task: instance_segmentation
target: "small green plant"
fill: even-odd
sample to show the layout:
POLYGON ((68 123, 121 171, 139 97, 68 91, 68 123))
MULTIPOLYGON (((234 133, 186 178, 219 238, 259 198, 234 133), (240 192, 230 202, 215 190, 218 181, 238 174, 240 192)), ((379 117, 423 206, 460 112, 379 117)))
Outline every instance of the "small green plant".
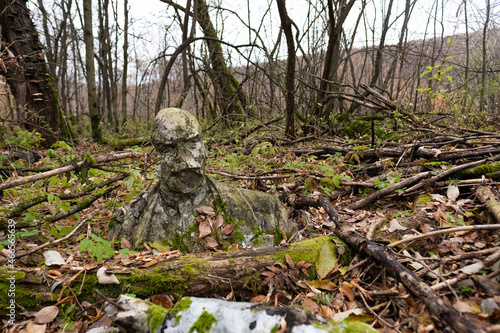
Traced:
POLYGON ((460 292, 464 294, 472 295, 475 294, 475 290, 465 285, 461 284, 459 284, 460 292))
POLYGON ((80 248, 80 253, 87 251, 89 252, 91 256, 97 259, 98 263, 102 262, 103 258, 114 257, 115 253, 111 245, 111 243, 92 233, 91 233, 89 238, 84 238, 80 243, 79 250, 80 248))
POLYGON ((406 211, 400 212, 398 212, 392 215, 393 218, 396 218, 404 216, 411 216, 411 213, 405 210, 406 211))

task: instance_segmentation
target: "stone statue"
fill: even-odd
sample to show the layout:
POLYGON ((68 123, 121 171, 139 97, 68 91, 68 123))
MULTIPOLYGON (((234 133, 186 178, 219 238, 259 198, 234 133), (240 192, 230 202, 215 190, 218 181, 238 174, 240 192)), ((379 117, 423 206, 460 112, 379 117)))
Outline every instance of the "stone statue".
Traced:
POLYGON ((215 199, 223 205, 227 219, 231 215, 235 230, 245 238, 239 241, 248 243, 258 234, 268 231, 276 231, 290 234, 296 230, 296 225, 288 219, 286 210, 278 198, 265 193, 237 188, 229 184, 219 182, 205 175, 205 164, 207 153, 200 125, 194 116, 185 110, 174 108, 167 108, 158 113, 155 120, 151 137, 152 144, 161 155, 160 172, 159 180, 152 190, 141 195, 132 207, 127 208, 125 214, 116 216, 110 235, 127 237, 136 248, 145 241, 170 240, 186 232, 191 226, 196 225, 197 208, 208 204, 215 199))

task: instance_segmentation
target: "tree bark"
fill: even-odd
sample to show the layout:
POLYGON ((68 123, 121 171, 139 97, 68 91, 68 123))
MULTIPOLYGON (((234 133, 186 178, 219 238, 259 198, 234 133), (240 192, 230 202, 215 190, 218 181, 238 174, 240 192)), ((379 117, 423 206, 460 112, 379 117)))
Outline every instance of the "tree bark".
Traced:
POLYGON ((59 102, 59 96, 51 74, 43 56, 43 48, 39 41, 37 32, 31 19, 26 0, 0 0, 0 19, 1 35, 3 43, 1 47, 2 56, 5 67, 0 67, 0 75, 5 76, 13 94, 18 108, 27 108, 24 112, 24 122, 26 129, 38 131, 45 140, 41 145, 49 147, 58 140, 61 136, 67 138, 71 135, 63 117, 59 102))
POLYGON ((92 138, 94 142, 102 142, 101 117, 98 110, 98 106, 95 77, 94 54, 92 18, 92 0, 83 0, 84 16, 84 39, 86 50, 85 65, 87 76, 87 88, 88 100, 89 114, 91 122, 92 138))
POLYGON ((295 108, 294 96, 295 80, 294 78, 295 74, 295 68, 296 58, 294 40, 291 26, 292 22, 287 12, 285 0, 277 0, 278 9, 281 21, 281 25, 285 35, 287 43, 288 54, 287 61, 286 84, 286 124, 285 133, 289 138, 295 138, 294 112, 295 108))

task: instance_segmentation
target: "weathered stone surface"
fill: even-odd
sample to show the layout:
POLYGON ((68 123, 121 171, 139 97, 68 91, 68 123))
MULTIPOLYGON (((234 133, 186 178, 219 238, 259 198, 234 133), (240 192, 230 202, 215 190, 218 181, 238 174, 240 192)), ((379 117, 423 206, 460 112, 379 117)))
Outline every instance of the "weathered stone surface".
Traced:
POLYGON ((181 299, 172 309, 165 309, 147 302, 121 295, 117 302, 126 311, 120 311, 113 305, 109 304, 104 308, 109 317, 125 332, 143 333, 150 332, 172 333, 176 332, 241 332, 258 333, 282 331, 299 333, 342 332, 361 332, 374 333, 378 331, 362 322, 338 322, 328 321, 304 308, 296 306, 272 307, 246 302, 231 302, 215 299, 188 297, 181 299))
POLYGON ((277 198, 265 193, 237 188, 229 184, 218 182, 205 175, 205 162, 207 154, 200 126, 195 117, 185 110, 170 108, 159 112, 155 120, 151 140, 158 152, 162 154, 160 179, 150 192, 142 194, 133 207, 126 208, 126 214, 117 216, 116 223, 109 234, 128 238, 135 247, 146 241, 167 240, 184 233, 192 226, 196 224, 197 208, 206 205, 215 200, 223 203, 226 217, 232 216, 232 223, 236 223, 235 230, 245 237, 239 242, 248 242, 254 235, 256 231, 273 231, 277 228, 288 234, 296 230, 295 224, 289 220, 285 208, 277 198))

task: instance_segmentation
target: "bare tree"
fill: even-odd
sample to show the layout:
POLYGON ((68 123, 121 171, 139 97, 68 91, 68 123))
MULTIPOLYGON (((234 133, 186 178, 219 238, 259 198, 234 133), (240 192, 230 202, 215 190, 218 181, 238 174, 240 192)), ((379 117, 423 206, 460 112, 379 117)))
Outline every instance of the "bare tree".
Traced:
POLYGON ((59 101, 59 96, 51 74, 43 56, 43 48, 39 41, 37 33, 24 0, 0 0, 0 25, 2 41, 0 56, 5 66, 0 68, 0 75, 5 76, 14 97, 25 127, 31 130, 37 130, 45 140, 42 145, 49 147, 61 137, 69 138, 72 133, 64 120, 59 101))
POLYGON ((285 134, 290 137, 295 137, 294 113, 295 111, 294 92, 295 84, 295 67, 296 59, 294 39, 292 31, 292 22, 287 12, 285 0, 277 0, 277 3, 281 21, 281 25, 285 35, 287 43, 288 56, 287 59, 286 86, 286 123, 285 134))
POLYGON ((101 118, 98 109, 97 93, 96 89, 94 59, 94 47, 92 21, 92 0, 83 0, 84 15, 84 39, 86 51, 85 64, 87 76, 87 90, 89 114, 91 122, 92 138, 94 142, 101 142, 102 140, 101 118))

